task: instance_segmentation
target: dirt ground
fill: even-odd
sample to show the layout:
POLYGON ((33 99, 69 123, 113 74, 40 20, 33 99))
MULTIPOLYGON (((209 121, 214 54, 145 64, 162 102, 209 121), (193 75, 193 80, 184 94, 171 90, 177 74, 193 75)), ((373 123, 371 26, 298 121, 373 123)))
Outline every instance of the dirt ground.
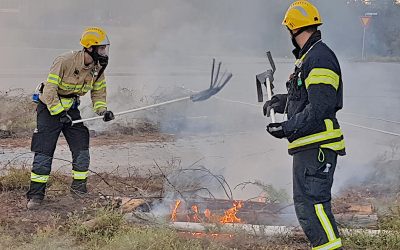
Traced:
MULTIPOLYGON (((162 176, 135 177, 124 177, 102 174, 91 176, 88 182, 89 195, 77 196, 69 192, 69 184, 70 180, 68 176, 56 174, 50 182, 42 208, 34 211, 27 210, 25 195, 28 183, 18 189, 7 190, 7 186, 3 185, 0 194, 0 235, 18 235, 20 240, 29 242, 42 232, 52 231, 68 235, 78 217, 81 224, 90 221, 95 217, 96 212, 105 208, 120 212, 121 202, 117 197, 123 196, 128 197, 139 197, 143 198, 144 194, 151 200, 163 197, 163 190, 164 180, 162 176)), ((309 249, 303 234, 290 238, 285 237, 279 240, 266 240, 258 237, 239 235, 196 234, 188 232, 177 232, 177 237, 182 241, 199 240, 203 242, 213 242, 227 249, 235 248, 248 249, 309 249)), ((143 227, 143 224, 130 224, 129 228, 143 227)))
MULTIPOLYGON (((130 142, 138 142, 136 143, 145 142, 155 142, 170 141, 173 139, 173 135, 164 134, 158 133, 154 133, 128 134, 113 134, 111 135, 103 133, 95 136, 92 136, 90 140, 91 146, 95 146, 113 145, 122 144, 130 142)), ((24 136, 18 136, 4 139, 0 139, 0 148, 5 148, 9 149, 14 148, 24 148, 31 143, 31 135, 26 135, 24 136)), ((64 137, 61 137, 58 143, 61 145, 68 145, 64 137)))
MULTIPOLYGON (((0 236, 9 235, 18 235, 19 239, 27 244, 44 232, 52 231, 62 235, 70 235, 76 221, 82 224, 95 218, 97 212, 105 208, 115 211, 121 211, 121 201, 116 197, 148 198, 149 200, 160 199, 165 196, 165 179, 160 173, 146 176, 139 176, 134 174, 129 176, 122 176, 111 173, 92 173, 88 181, 89 195, 81 197, 69 193, 69 187, 71 180, 69 176, 58 173, 54 173, 51 178, 43 206, 40 210, 32 211, 27 210, 25 194, 29 184, 29 168, 25 167, 26 180, 18 188, 2 185, 0 193, 0 236)), ((284 236, 277 238, 264 238, 240 235, 195 234, 187 232, 175 232, 178 241, 199 240, 203 244, 201 249, 221 249, 310 249, 304 234, 295 235, 294 237, 284 236), (218 244, 215 248, 210 246, 209 244, 218 244)), ((365 202, 375 203, 379 200, 390 199, 381 192, 369 191, 361 187, 355 187, 342 192, 340 196, 334 199, 333 208, 335 212, 339 213, 347 210, 350 203, 365 202)), ((169 136, 164 137, 157 135, 150 135, 146 136, 134 136, 130 137, 124 136, 118 140, 145 140, 145 138, 153 140, 171 140, 169 136)), ((108 145, 117 141, 116 137, 105 139, 102 135, 93 139, 93 141, 108 145)), ((70 249, 97 249, 97 246, 81 246, 77 237, 71 244, 80 247, 70 249)), ((128 228, 139 229, 148 225, 138 224, 130 224, 128 228)), ((367 248, 347 248, 350 249, 380 249, 372 247, 367 248)), ((176 247, 172 249, 186 249, 183 247, 176 247)), ((22 246, 17 249, 30 249, 22 246)), ((15 183, 15 178, 9 183, 15 183)), ((125 226, 123 230, 127 230, 125 226)))
MULTIPOLYGON (((32 238, 44 231, 55 231, 67 235, 71 233, 71 223, 75 223, 78 217, 80 223, 92 220, 99 209, 109 208, 119 212, 122 204, 117 197, 136 197, 150 200, 159 199, 164 196, 164 179, 162 175, 156 175, 144 177, 133 176, 125 177, 118 176, 107 173, 100 173, 90 176, 88 183, 89 194, 85 196, 77 196, 69 193, 70 177, 62 174, 56 174, 51 178, 43 206, 40 210, 30 211, 26 209, 26 201, 25 194, 29 183, 25 182, 18 188, 13 189, 3 185, 0 192, 0 226, 1 232, 0 237, 5 231, 7 235, 19 235, 20 239, 30 242, 32 238)), ((177 232, 177 237, 181 240, 199 240, 203 242, 211 242, 219 245, 226 249, 309 249, 307 241, 302 233, 294 236, 284 236, 271 239, 240 235, 228 235, 202 234, 186 232, 177 232)), ((370 200, 376 200, 375 193, 366 193, 360 188, 354 188, 348 190, 334 200, 334 211, 339 212, 346 209, 347 205, 358 201, 363 202, 370 200)), ((143 224, 130 224, 128 228, 141 228, 143 224)), ((26 174, 30 174, 28 168, 26 174)), ((373 248, 361 248, 365 249, 375 249, 373 248)))
POLYGON ((39 228, 48 225, 54 224, 63 225, 71 213, 78 211, 88 211, 93 210, 97 207, 109 205, 116 207, 122 205, 117 203, 113 197, 118 196, 144 196, 139 190, 146 190, 147 196, 161 196, 163 186, 162 179, 157 176, 151 176, 146 178, 136 177, 123 177, 113 176, 106 174, 98 174, 90 177, 88 184, 89 194, 84 196, 78 196, 69 192, 69 187, 71 180, 68 176, 57 174, 52 176, 52 180, 50 180, 43 205, 43 208, 34 212, 27 210, 26 205, 27 201, 25 196, 29 183, 24 183, 25 185, 21 189, 11 190, 7 190, 7 187, 3 186, 3 190, 0 194, 0 198, 2 202, 0 206, 0 225, 5 226, 11 231, 33 233, 39 228))

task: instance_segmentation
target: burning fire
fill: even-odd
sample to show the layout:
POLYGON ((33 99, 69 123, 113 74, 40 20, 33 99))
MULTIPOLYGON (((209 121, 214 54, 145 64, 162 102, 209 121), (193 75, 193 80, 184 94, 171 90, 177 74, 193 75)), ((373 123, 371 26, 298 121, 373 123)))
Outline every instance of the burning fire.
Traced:
POLYGON ((242 206, 242 201, 237 201, 239 202, 234 201, 233 205, 234 206, 226 211, 225 210, 225 214, 220 220, 221 223, 240 223, 241 221, 241 219, 236 216, 237 213, 242 206))
MULTIPOLYGON (((197 222, 202 222, 204 217, 208 220, 208 222, 232 223, 242 223, 241 219, 237 217, 237 214, 239 210, 243 206, 243 202, 241 201, 234 201, 233 203, 233 207, 225 211, 223 216, 216 215, 211 213, 210 209, 205 209, 203 213, 205 214, 202 217, 200 213, 199 214, 199 209, 197 205, 193 205, 191 206, 191 210, 187 215, 187 219, 188 221, 197 222)), ((171 221, 176 221, 177 219, 177 211, 181 203, 181 200, 176 200, 174 207, 171 214, 171 221)))
POLYGON ((211 211, 208 209, 207 208, 204 212, 205 217, 210 220, 211 218, 211 211))
POLYGON ((171 221, 176 221, 177 210, 181 203, 181 200, 176 200, 175 205, 172 212, 171 217, 171 221))
POLYGON ((198 207, 196 205, 192 205, 192 208, 191 206, 193 213, 194 211, 193 220, 195 222, 200 222, 198 211, 198 207))

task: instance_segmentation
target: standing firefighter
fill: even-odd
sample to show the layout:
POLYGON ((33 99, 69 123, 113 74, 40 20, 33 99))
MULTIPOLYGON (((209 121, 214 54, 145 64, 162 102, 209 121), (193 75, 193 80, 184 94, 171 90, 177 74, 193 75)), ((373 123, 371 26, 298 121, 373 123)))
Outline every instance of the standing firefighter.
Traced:
POLYGON ((307 1, 296 1, 288 8, 282 24, 289 30, 294 48, 293 52, 297 60, 295 64, 294 72, 287 83, 288 94, 280 94, 276 95, 264 104, 264 114, 268 115, 271 108, 280 113, 287 113, 288 120, 281 123, 272 123, 267 126, 267 131, 276 138, 287 138, 289 142, 288 150, 290 155, 293 155, 293 192, 295 209, 298 220, 314 249, 335 249, 340 248, 342 244, 331 208, 331 188, 338 155, 345 155, 345 148, 342 131, 336 118, 336 112, 342 108, 343 96, 343 87, 340 66, 335 54, 326 44, 321 41, 321 33, 317 28, 322 22, 317 8, 307 1))
POLYGON ((51 68, 47 78, 40 90, 40 95, 37 107, 37 127, 33 133, 31 149, 35 154, 32 167, 30 188, 27 193, 28 203, 28 209, 38 208, 44 198, 46 186, 51 171, 52 159, 60 133, 62 132, 68 143, 73 158, 72 171, 73 180, 71 187, 71 193, 82 194, 87 193, 86 184, 90 160, 89 151, 89 132, 82 122, 72 126, 72 121, 81 119, 79 108, 79 97, 90 91, 94 112, 103 117, 104 122, 114 119, 113 113, 107 110, 106 97, 106 84, 104 71, 108 63, 108 51, 110 43, 104 30, 97 27, 90 27, 83 32, 80 43, 84 49, 80 51, 74 51, 63 54, 56 58, 51 68))

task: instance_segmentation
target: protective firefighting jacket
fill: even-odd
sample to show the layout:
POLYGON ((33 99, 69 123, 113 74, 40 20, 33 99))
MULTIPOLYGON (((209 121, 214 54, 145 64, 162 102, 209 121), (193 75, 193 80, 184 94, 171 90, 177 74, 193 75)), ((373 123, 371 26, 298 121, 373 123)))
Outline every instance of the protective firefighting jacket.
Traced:
POLYGON ((343 86, 340 65, 333 51, 325 44, 321 40, 321 31, 316 31, 309 39, 301 50, 296 48, 293 52, 297 59, 296 64, 295 71, 291 78, 287 83, 288 94, 286 108, 287 110, 288 120, 282 123, 283 130, 289 142, 288 150, 290 155, 300 151, 311 148, 326 148, 334 150, 341 155, 345 155, 345 146, 342 132, 335 113, 343 107, 343 86))
POLYGON ((39 99, 48 106, 47 107, 51 115, 56 115, 62 112, 70 109, 79 96, 83 96, 90 91, 94 111, 98 114, 100 114, 107 109, 106 98, 106 83, 104 73, 101 74, 100 77, 97 76, 100 70, 101 66, 93 63, 87 66, 84 63, 84 51, 72 51, 61 55, 56 58, 51 68, 46 81, 44 83, 43 91, 39 99))

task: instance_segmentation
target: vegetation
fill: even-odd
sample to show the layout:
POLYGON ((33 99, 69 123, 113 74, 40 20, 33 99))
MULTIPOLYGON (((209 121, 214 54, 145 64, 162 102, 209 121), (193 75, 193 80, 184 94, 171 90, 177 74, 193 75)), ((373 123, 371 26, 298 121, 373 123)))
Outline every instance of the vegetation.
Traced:
POLYGON ((372 20, 368 28, 370 35, 369 39, 371 42, 367 44, 367 48, 370 53, 370 56, 377 58, 382 57, 388 57, 395 58, 400 56, 400 24, 398 21, 400 10, 400 1, 396 0, 352 0, 348 2, 350 7, 361 16, 365 15, 365 13, 377 13, 372 16, 372 20))
POLYGON ((1 138, 2 132, 9 132, 11 136, 17 133, 32 132, 35 126, 35 106, 30 97, 25 94, 23 90, 19 89, 12 89, 4 91, 0 91, 0 104, 2 108, 0 110, 0 140, 1 138))
POLYGON ((381 230, 378 234, 372 235, 366 230, 364 231, 357 231, 351 232, 344 237, 344 245, 350 249, 400 249, 400 205, 395 205, 390 208, 388 213, 380 216, 379 225, 379 229, 381 230))
POLYGON ((0 175, 0 190, 4 191, 19 190, 26 190, 29 188, 30 178, 30 168, 23 166, 22 168, 10 167, 6 170, 2 170, 4 171, 3 175, 0 175))
MULTIPOLYGON (((119 209, 107 203, 103 204, 95 200, 83 202, 84 207, 79 207, 74 203, 69 207, 64 207, 60 210, 57 209, 50 213, 43 211, 39 218, 39 214, 32 215, 14 205, 21 202, 18 196, 22 197, 29 183, 29 169, 25 167, 20 168, 14 167, 9 167, 0 176, 1 195, 5 204, 8 202, 7 197, 17 203, 0 207, 6 212, 0 219, 0 244, 2 249, 127 249, 310 249, 304 236, 292 236, 284 235, 274 238, 256 237, 239 233, 232 235, 221 235, 217 236, 209 234, 198 235, 187 232, 180 232, 161 225, 141 224, 130 224, 125 221, 123 215, 119 209), (48 216, 47 220, 43 223, 38 225, 34 220, 48 216), (34 219, 32 224, 21 224, 31 220, 34 219), (11 191, 12 195, 6 196, 11 191), (14 231, 18 231, 17 237, 14 231), (12 210, 7 207, 13 206, 12 210), (10 213, 14 211, 21 213, 10 213)), ((372 235, 367 231, 352 231, 342 234, 343 242, 347 249, 400 249, 400 205, 392 201, 389 209, 380 215, 379 224, 380 234, 372 235)), ((66 180, 67 176, 56 174, 52 176, 52 187, 58 189, 69 189, 66 180)), ((273 200, 285 197, 284 193, 279 192, 267 185, 257 182, 259 186, 264 188, 273 200)), ((67 196, 62 192, 58 197, 67 196)))

